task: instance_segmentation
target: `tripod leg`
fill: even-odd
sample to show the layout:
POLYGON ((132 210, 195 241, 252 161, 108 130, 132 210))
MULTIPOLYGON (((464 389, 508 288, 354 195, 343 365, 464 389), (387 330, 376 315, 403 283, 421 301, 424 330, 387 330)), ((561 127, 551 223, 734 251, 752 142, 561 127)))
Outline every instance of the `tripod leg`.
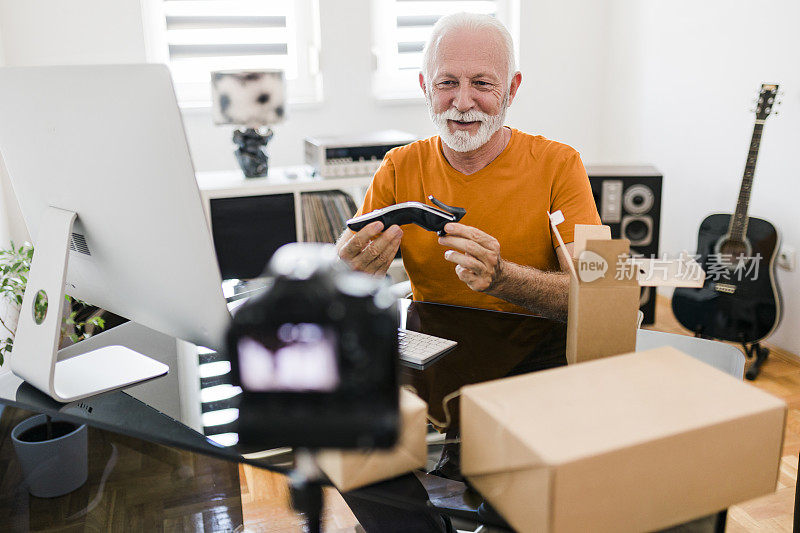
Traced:
POLYGON ((765 347, 761 347, 759 343, 754 343, 748 351, 748 355, 755 354, 755 359, 751 366, 746 373, 746 378, 751 381, 756 379, 760 372, 761 367, 768 357, 769 349, 765 347))
POLYGON ((306 533, 321 533, 322 526, 323 494, 320 478, 321 474, 313 452, 309 450, 300 448, 295 450, 295 462, 294 469, 289 475, 291 503, 293 508, 306 519, 306 533))
POLYGON ((726 528, 727 516, 727 509, 719 512, 715 521, 714 533, 724 533, 726 528))
POLYGON ((306 519, 306 531, 309 533, 321 533, 322 518, 323 498, 322 488, 319 483, 311 481, 296 481, 292 480, 291 487, 291 499, 292 507, 306 519))
POLYGON ((793 528, 793 533, 800 533, 800 480, 796 484, 796 490, 794 507, 793 528))

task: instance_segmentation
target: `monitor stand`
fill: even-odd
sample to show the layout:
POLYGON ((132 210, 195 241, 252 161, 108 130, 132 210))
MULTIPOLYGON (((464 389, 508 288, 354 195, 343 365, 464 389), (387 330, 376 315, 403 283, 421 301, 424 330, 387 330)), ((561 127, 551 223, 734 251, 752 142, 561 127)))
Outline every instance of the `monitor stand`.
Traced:
POLYGON ((70 402, 93 395, 127 386, 166 374, 170 370, 167 365, 122 346, 109 346, 82 354, 62 361, 58 361, 58 347, 62 319, 70 238, 76 213, 49 206, 43 215, 19 318, 13 349, 10 358, 10 367, 13 373, 59 402, 70 402), (46 295, 47 306, 45 316, 36 316, 34 309, 39 294, 46 295))

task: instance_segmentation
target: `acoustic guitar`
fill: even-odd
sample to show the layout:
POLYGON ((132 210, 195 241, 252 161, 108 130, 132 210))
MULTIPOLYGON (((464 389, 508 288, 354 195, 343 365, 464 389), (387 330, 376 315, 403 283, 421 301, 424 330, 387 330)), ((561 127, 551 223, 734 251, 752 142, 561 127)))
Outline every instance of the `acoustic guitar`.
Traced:
MULTIPOLYGON (((763 219, 747 216, 754 173, 764 125, 776 105, 778 84, 762 84, 755 112, 756 118, 745 169, 734 214, 713 214, 702 220, 698 235, 697 260, 706 272, 706 282, 700 289, 680 288, 675 290, 672 301, 674 315, 682 325, 700 336, 742 343, 751 356, 753 349, 747 349, 747 343, 757 343, 767 337, 775 330, 781 318, 781 300, 775 273, 775 260, 780 241, 778 232, 773 224, 763 219)), ((756 347, 759 351, 759 359, 766 358, 766 349, 756 347)))

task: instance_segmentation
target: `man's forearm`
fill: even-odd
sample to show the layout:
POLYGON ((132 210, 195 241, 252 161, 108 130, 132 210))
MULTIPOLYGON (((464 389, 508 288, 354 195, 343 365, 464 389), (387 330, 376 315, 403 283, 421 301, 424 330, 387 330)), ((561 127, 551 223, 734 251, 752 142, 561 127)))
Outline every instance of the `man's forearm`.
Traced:
POLYGON ((565 272, 548 272, 503 260, 501 277, 486 293, 527 309, 544 317, 562 321, 566 321, 567 317, 569 286, 569 274, 565 272))

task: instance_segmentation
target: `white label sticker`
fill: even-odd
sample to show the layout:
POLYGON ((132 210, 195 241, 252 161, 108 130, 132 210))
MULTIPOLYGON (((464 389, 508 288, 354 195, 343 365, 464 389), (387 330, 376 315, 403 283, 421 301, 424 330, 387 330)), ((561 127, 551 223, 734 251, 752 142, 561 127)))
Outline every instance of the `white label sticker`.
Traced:
POLYGON ((561 210, 558 210, 552 213, 549 213, 550 221, 551 219, 552 224, 557 225, 561 224, 565 219, 563 214, 561 210))

